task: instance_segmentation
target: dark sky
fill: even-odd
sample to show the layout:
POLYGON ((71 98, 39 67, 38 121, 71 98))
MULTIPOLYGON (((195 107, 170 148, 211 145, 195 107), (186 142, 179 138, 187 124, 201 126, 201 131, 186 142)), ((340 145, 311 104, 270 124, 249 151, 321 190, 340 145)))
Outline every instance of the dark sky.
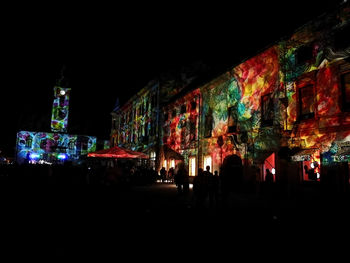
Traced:
POLYGON ((59 3, 48 6, 16 6, 3 9, 2 28, 2 80, 1 112, 4 119, 1 123, 0 151, 13 155, 17 130, 30 130, 49 131, 53 93, 53 88, 63 65, 66 65, 66 74, 71 90, 69 133, 92 135, 108 140, 110 129, 110 113, 118 96, 122 103, 159 73, 186 64, 200 60, 214 68, 234 65, 282 37, 288 35, 295 29, 311 19, 329 10, 333 10, 339 1, 316 1, 252 1, 223 3, 193 4, 161 4, 147 5, 138 3, 106 5, 101 4, 72 6, 59 3))

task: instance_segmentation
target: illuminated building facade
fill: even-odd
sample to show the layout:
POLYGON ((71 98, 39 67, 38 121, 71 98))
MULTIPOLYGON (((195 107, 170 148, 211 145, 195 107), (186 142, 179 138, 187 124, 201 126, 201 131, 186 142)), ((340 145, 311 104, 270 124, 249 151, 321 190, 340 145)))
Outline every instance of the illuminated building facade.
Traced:
MULTIPOLYGON (((159 98, 158 107, 155 111, 159 137, 154 137, 155 141, 148 140, 149 143, 165 145, 182 155, 191 175, 196 175, 198 167, 204 168, 209 165, 212 172, 218 170, 227 156, 237 155, 242 161, 247 177, 256 176, 258 180, 263 181, 267 169, 274 174, 275 180, 299 183, 305 181, 319 182, 334 170, 341 174, 348 170, 348 163, 350 156, 350 32, 350 8, 348 3, 343 3, 335 12, 324 15, 308 23, 289 36, 275 43, 256 55, 244 61, 218 76, 203 84, 186 86, 183 90, 170 89, 177 86, 158 86, 159 98), (289 167, 288 176, 285 168, 289 167)), ((144 133, 144 126, 138 124, 126 114, 131 109, 137 109, 137 99, 133 98, 115 115, 124 120, 121 125, 114 129, 112 140, 118 133, 121 139, 116 140, 114 144, 131 143, 135 135, 127 135, 144 133)), ((164 154, 158 152, 156 157, 163 166, 169 168, 176 160, 164 160, 164 154)), ((344 177, 336 180, 344 182, 344 177)), ((147 113, 143 116, 147 119, 147 113)))
POLYGON ((150 82, 148 86, 143 89, 119 109, 116 110, 111 113, 112 117, 112 121, 111 142, 112 146, 121 146, 136 151, 147 152, 150 156, 150 158, 154 166, 156 148, 158 137, 157 135, 158 131, 158 82, 150 82))
MULTIPOLYGON (((163 104, 161 111, 161 128, 160 133, 161 141, 160 145, 165 145, 171 149, 181 154, 186 164, 190 165, 189 173, 194 176, 197 172, 196 166, 197 166, 198 147, 199 133, 199 126, 200 94, 200 89, 196 89, 174 100, 163 104)), ((177 162, 182 160, 180 158, 168 157, 161 152, 159 156, 161 165, 162 163, 164 167, 172 168, 171 167, 175 168, 177 162)), ((164 149, 164 146, 159 149, 164 149)))
POLYGON ((26 161, 33 163, 55 163, 69 160, 74 162, 79 161, 80 158, 88 153, 96 150, 96 137, 79 135, 72 135, 60 133, 32 132, 26 131, 21 131, 17 133, 17 163, 23 163, 26 161))
POLYGON ((64 88, 59 86, 55 86, 54 89, 54 98, 52 111, 51 124, 51 130, 54 132, 67 132, 68 122, 69 104, 70 92, 70 88, 64 88))
MULTIPOLYGON (((77 163, 90 152, 96 151, 97 145, 97 138, 93 136, 79 135, 73 135, 67 134, 68 124, 69 103, 70 93, 70 88, 62 87, 61 83, 54 87, 54 95, 52 111, 51 126, 51 132, 20 131, 17 133, 16 150, 16 160, 18 164, 27 163, 43 163, 47 164, 62 163, 66 161, 70 161, 77 163)), ((106 147, 110 144, 108 142, 101 141, 102 147, 106 147)), ((63 75, 60 81, 61 82, 63 79, 63 75)))

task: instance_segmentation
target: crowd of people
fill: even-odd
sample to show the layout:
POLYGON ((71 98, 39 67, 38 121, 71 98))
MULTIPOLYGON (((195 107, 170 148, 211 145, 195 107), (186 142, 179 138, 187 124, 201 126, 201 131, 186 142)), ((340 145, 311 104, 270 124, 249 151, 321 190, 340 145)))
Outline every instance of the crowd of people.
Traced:
POLYGON ((158 177, 158 173, 152 168, 146 165, 140 165, 130 162, 119 162, 112 160, 107 161, 100 161, 85 163, 78 165, 72 163, 68 161, 62 164, 49 165, 47 164, 27 164, 0 165, 0 180, 3 185, 31 185, 35 186, 52 185, 64 186, 75 185, 97 185, 114 186, 127 187, 134 184, 150 184, 156 181, 158 177))

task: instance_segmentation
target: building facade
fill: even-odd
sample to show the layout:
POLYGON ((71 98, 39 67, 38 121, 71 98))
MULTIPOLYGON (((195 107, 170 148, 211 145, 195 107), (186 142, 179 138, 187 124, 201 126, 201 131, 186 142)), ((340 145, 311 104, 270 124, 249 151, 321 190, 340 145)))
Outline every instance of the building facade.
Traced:
MULTIPOLYGON (((273 173, 276 181, 291 183, 300 183, 304 181, 318 182, 336 180, 337 187, 343 188, 348 182, 348 163, 350 155, 350 34, 350 8, 348 3, 344 3, 334 12, 321 16, 298 29, 290 36, 278 41, 256 55, 246 60, 207 82, 199 85, 189 85, 178 93, 175 85, 169 87, 157 86, 158 94, 171 94, 166 100, 164 95, 159 96, 155 109, 157 132, 152 143, 159 146, 155 152, 159 165, 168 168, 176 165, 176 160, 166 160, 161 150, 161 146, 166 146, 182 155, 190 175, 196 175, 198 168, 205 168, 208 164, 212 171, 219 171, 226 158, 233 155, 241 159, 245 170, 246 180, 264 180, 267 169, 273 173), (338 178, 328 178, 335 172, 339 174, 338 178)), ((113 116, 123 120, 122 124, 112 131, 114 144, 132 143, 129 133, 146 134, 144 127, 136 122, 127 125, 126 122, 131 120, 127 113, 132 109, 137 109, 137 104, 147 92, 143 90, 137 97, 130 100, 119 112, 115 112, 113 116), (120 137, 115 141, 115 134, 125 134, 120 137)), ((149 116, 146 110, 142 118, 149 116)), ((146 88, 149 93, 153 89, 146 88)))
POLYGON ((121 108, 117 109, 111 113, 112 117, 111 146, 118 145, 136 151, 147 152, 150 156, 154 166, 155 164, 155 152, 157 151, 158 131, 159 124, 158 116, 159 102, 158 83, 152 80, 148 85, 140 91, 124 105, 121 108))
MULTIPOLYGON (((16 162, 20 164, 27 163, 40 163, 51 164, 62 163, 66 161, 70 161, 74 163, 79 163, 89 152, 96 151, 98 147, 108 147, 110 142, 99 141, 98 143, 96 136, 76 135, 67 134, 68 126, 69 102, 71 89, 59 84, 54 87, 54 95, 52 109, 51 128, 51 132, 25 131, 20 131, 17 133, 16 148, 16 162)), ((62 75, 62 77, 60 81, 64 80, 62 75)))

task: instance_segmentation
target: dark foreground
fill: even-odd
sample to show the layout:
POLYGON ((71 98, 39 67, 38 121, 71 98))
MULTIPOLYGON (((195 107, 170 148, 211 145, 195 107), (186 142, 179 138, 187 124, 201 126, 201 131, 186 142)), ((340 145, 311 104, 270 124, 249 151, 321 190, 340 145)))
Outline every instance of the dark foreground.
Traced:
POLYGON ((192 190, 186 195, 179 195, 174 184, 153 183, 155 184, 133 186, 126 188, 116 188, 109 186, 32 187, 28 188, 21 186, 1 190, 1 220, 3 245, 1 249, 12 257, 43 258, 50 262, 57 258, 63 261, 106 257, 119 259, 127 257, 127 262, 139 259, 153 258, 157 255, 164 255, 182 258, 184 252, 194 256, 206 256, 206 253, 238 253, 242 248, 247 249, 268 245, 289 247, 286 242, 296 239, 299 246, 321 245, 326 235, 347 235, 350 222, 348 201, 344 197, 340 200, 312 199, 307 200, 297 199, 290 201, 274 198, 264 198, 251 194, 231 194, 225 204, 219 199, 218 203, 210 207, 207 199, 204 207, 197 207, 192 190))

